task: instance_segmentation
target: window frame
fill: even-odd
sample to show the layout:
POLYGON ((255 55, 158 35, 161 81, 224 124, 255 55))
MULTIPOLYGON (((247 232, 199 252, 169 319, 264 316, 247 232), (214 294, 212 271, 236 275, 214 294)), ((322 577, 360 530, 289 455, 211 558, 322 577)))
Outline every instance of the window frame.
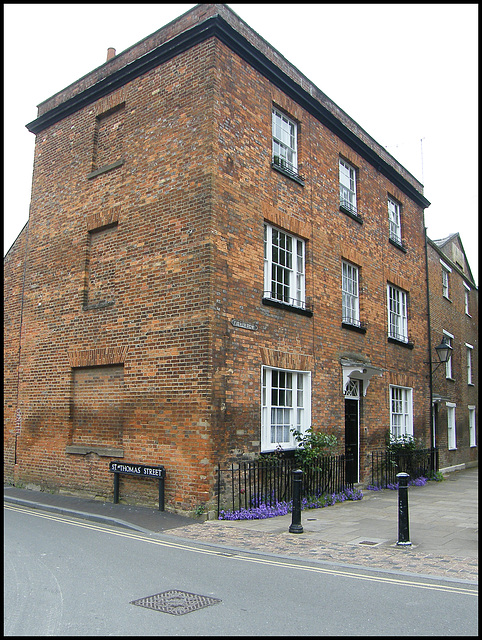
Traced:
POLYGON ((398 385, 389 385, 390 432, 391 436, 394 440, 399 440, 405 435, 413 436, 413 388, 409 387, 405 387, 398 385), (405 411, 394 412, 394 402, 401 403, 405 411), (400 416, 400 424, 395 425, 395 416, 400 416), (400 392, 400 397, 395 399, 394 395, 395 391, 400 392), (396 429, 397 433, 394 432, 396 429))
POLYGON ((298 176, 298 123, 276 107, 272 106, 272 163, 276 166, 298 176), (283 130, 283 121, 292 131, 283 130), (283 140, 283 132, 285 135, 283 140), (287 138, 290 138, 289 143, 287 138))
POLYGON ((404 344, 409 344, 408 327, 408 293, 402 289, 390 283, 387 283, 387 309, 388 331, 388 338, 404 344), (397 313, 392 307, 392 302, 402 309, 397 313), (396 297, 390 295, 391 291, 398 293, 396 297), (393 322, 395 317, 398 322, 393 322))
POLYGON ((342 284, 341 288, 342 292, 342 323, 359 327, 361 326, 360 317, 360 270, 358 266, 346 260, 342 260, 342 284), (353 289, 356 287, 356 293, 354 290, 349 290, 345 285, 351 281, 353 289), (349 271, 351 271, 356 274, 356 283, 354 278, 347 274, 344 274, 349 271), (352 304, 345 304, 348 298, 352 304), (353 312, 348 314, 347 310, 351 310, 353 312))
POLYGON ((454 336, 446 330, 443 330, 443 336, 445 341, 452 349, 451 355, 445 364, 445 375, 446 379, 453 380, 452 362, 453 352, 453 344, 454 336))
POLYGON ((264 286, 263 299, 278 303, 294 309, 306 310, 306 240, 277 227, 265 221, 264 226, 264 286), (274 245, 274 233, 280 241, 274 245), (289 265, 283 264, 283 260, 288 261, 289 265), (274 258, 275 250, 279 257, 274 258), (288 239, 291 244, 287 249, 288 239), (287 239, 282 242, 281 237, 287 239), (286 254, 282 260, 282 253, 286 254), (276 269, 276 278, 273 276, 276 269), (288 295, 284 295, 288 289, 288 295))
POLYGON ((267 453, 272 452, 279 448, 283 450, 293 450, 297 448, 298 444, 293 435, 291 429, 295 429, 304 434, 311 425, 311 372, 298 370, 288 369, 263 365, 261 369, 261 432, 260 445, 261 453, 267 453), (288 438, 281 441, 277 437, 273 437, 273 429, 284 430, 288 438), (273 423, 274 413, 282 417, 283 423, 273 423), (285 399, 284 403, 276 404, 272 402, 277 394, 278 400, 285 399))
POLYGON ((469 447, 477 447, 476 436, 476 405, 468 405, 469 416, 468 420, 469 434, 469 447))
POLYGON ((471 290, 469 286, 464 282, 464 305, 465 313, 469 318, 470 316, 471 318, 469 302, 470 304, 470 292, 471 290))
POLYGON ((402 247, 401 211, 401 207, 400 203, 390 196, 387 197, 387 202, 389 225, 389 240, 402 247), (390 205, 393 205, 393 209, 392 211, 390 205))
POLYGON ((346 160, 340 157, 339 162, 339 205, 341 210, 346 211, 350 214, 359 218, 360 216, 357 203, 357 169, 346 160), (345 170, 345 174, 343 174, 342 166, 345 170))
POLYGON ((451 402, 446 402, 447 414, 447 446, 449 450, 457 450, 456 427, 456 404, 451 402))
POLYGON ((450 300, 450 279, 449 277, 452 270, 447 264, 440 260, 440 263, 442 267, 442 296, 448 300, 450 300))
POLYGON ((473 379, 473 361, 472 357, 474 346, 468 343, 465 343, 466 351, 467 378, 467 385, 474 386, 473 379))

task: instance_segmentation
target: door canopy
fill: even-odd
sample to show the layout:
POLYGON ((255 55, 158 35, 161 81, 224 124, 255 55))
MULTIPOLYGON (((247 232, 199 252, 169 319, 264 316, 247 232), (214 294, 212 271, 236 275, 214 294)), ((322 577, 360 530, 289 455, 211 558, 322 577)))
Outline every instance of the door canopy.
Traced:
POLYGON ((357 380, 361 381, 362 392, 363 396, 366 396, 366 392, 372 377, 375 376, 381 377, 384 370, 367 363, 359 361, 345 359, 341 359, 342 370, 343 374, 343 394, 346 394, 350 380, 357 380))

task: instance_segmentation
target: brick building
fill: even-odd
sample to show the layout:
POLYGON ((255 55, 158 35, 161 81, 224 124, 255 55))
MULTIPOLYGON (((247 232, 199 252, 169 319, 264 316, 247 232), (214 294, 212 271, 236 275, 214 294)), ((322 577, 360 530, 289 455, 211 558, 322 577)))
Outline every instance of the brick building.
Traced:
MULTIPOLYGON (((215 465, 295 445, 290 428, 321 430, 338 435, 341 452, 349 451, 354 462, 347 471, 354 482, 368 480, 371 450, 384 446, 387 433, 411 433, 430 444, 429 342, 423 210, 428 204, 421 184, 346 114, 226 6, 203 3, 38 105, 38 118, 27 126, 37 136, 29 223, 5 258, 6 313, 5 334, 5 478, 64 491, 80 491, 111 497, 110 460, 166 465, 166 506, 185 511, 212 500, 215 465)), ((123 477, 122 497, 146 503, 157 499, 153 483, 123 477)))
POLYGON ((478 459, 477 414, 478 382, 478 290, 471 272, 459 234, 455 233, 441 240, 428 240, 428 265, 430 292, 430 320, 432 345, 439 344, 443 339, 453 349, 451 358, 447 364, 433 367, 433 436, 439 451, 441 468, 458 468, 477 464, 478 459))

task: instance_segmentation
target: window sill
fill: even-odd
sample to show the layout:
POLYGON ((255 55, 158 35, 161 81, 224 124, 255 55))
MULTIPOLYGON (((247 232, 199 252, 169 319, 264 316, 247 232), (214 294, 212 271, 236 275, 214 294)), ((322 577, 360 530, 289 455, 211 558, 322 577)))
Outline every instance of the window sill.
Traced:
POLYGON ((402 251, 403 253, 407 253, 407 249, 405 248, 401 242, 393 238, 389 237, 389 242, 398 249, 402 251))
POLYGON ((342 212, 360 224, 363 224, 363 220, 361 216, 353 211, 347 208, 340 204, 339 209, 342 212))
POLYGON ((117 457, 121 458, 124 457, 124 450, 116 448, 108 447, 104 447, 92 445, 68 445, 65 451, 67 454, 71 454, 86 455, 90 453, 95 453, 100 456, 109 457, 117 457))
POLYGON ((105 165, 93 171, 87 175, 87 179, 91 179, 97 176, 112 170, 123 165, 125 161, 122 159, 108 165, 105 165))
POLYGON ((265 448, 260 451, 261 456, 267 456, 276 452, 280 452, 281 458, 292 457, 297 447, 290 445, 281 445, 281 444, 271 449, 265 448))
POLYGON ((388 336, 388 342, 391 343, 399 345, 409 349, 413 349, 414 347, 414 343, 410 341, 405 341, 392 337, 388 336))
POLYGON ((360 325, 350 323, 348 322, 342 321, 342 328, 346 329, 363 334, 365 334, 367 330, 366 324, 362 323, 358 324, 360 325))
POLYGON ((305 182, 304 181, 304 177, 282 166, 272 162, 270 166, 278 172, 294 181, 304 187, 305 182))
POLYGON ((313 310, 306 308, 298 307, 282 302, 268 298, 262 297, 262 304, 266 306, 270 306, 281 309, 287 310, 299 315, 302 315, 308 317, 313 317, 313 310))
POLYGON ((112 307, 115 305, 115 301, 104 301, 100 302, 91 304, 85 304, 82 306, 82 310, 85 311, 96 309, 100 309, 112 307))

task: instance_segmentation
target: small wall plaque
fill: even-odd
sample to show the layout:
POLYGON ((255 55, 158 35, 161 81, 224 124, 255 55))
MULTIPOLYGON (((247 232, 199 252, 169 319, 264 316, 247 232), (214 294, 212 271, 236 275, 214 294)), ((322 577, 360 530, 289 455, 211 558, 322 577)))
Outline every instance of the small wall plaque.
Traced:
POLYGON ((258 330, 258 326, 256 323, 252 323, 238 320, 232 319, 231 324, 235 327, 241 328, 253 331, 257 331, 258 330))

